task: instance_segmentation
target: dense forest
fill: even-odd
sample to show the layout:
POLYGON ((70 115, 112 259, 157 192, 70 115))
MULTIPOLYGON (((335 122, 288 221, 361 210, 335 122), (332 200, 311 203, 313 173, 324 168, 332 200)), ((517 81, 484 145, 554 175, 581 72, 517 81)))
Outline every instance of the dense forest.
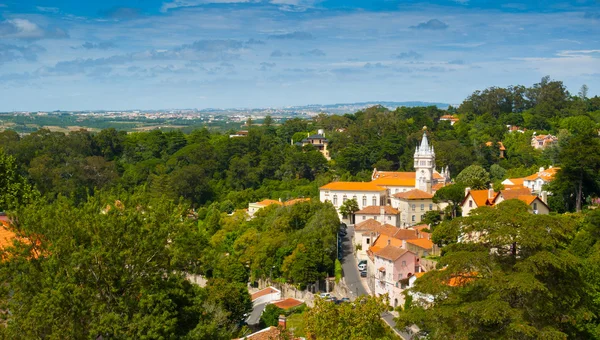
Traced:
MULTIPOLYGON (((267 277, 303 287, 334 273, 336 237, 340 222, 332 205, 318 201, 318 187, 334 180, 370 180, 372 169, 411 171, 413 153, 425 126, 436 153, 437 167, 448 167, 454 178, 473 165, 479 165, 496 185, 505 178, 532 175, 539 167, 553 165, 562 167, 551 187, 550 208, 559 213, 577 210, 579 197, 586 207, 599 195, 600 145, 600 97, 588 98, 585 86, 577 95, 570 94, 561 82, 545 78, 530 87, 491 88, 473 93, 458 108, 402 107, 392 110, 379 106, 343 115, 320 115, 311 120, 291 119, 277 126, 268 118, 259 127, 250 125, 248 137, 230 138, 229 131, 194 130, 188 134, 178 131, 121 132, 110 128, 94 133, 83 130, 66 134, 42 129, 23 136, 9 129, 0 133, 0 168, 3 174, 0 184, 0 209, 8 212, 19 240, 16 247, 3 250, 0 297, 7 327, 1 330, 9 338, 88 338, 100 335, 118 338, 165 338, 224 339, 244 334, 243 320, 251 305, 246 283, 267 277), (286 200, 307 196, 313 200, 288 206, 273 206, 260 210, 254 219, 248 220, 243 209, 249 204, 266 198, 286 200), (311 146, 298 146, 294 143, 323 128, 329 141, 330 162, 311 146), (531 148, 532 133, 558 135, 559 143, 542 151, 531 148), (208 286, 201 288, 189 283, 185 277, 197 273, 208 278, 208 286), (456 125, 438 118, 449 114, 460 118, 456 125), (496 142, 502 142, 507 151, 502 159, 496 142), (525 132, 509 132, 507 125, 520 126, 525 132)), ((548 252, 572 250, 581 262, 598 255, 595 240, 582 237, 580 233, 597 234, 598 218, 576 216, 577 223, 554 240, 548 252)), ((440 244, 448 244, 448 264, 454 254, 464 254, 457 244, 448 220, 434 232, 440 244)), ((599 293, 592 273, 578 276, 592 295, 599 293)), ((587 322, 596 323, 597 301, 581 313, 590 313, 587 322)), ((422 311, 423 319, 406 319, 431 328, 422 311)), ((561 291, 548 291, 550 301, 562 295, 561 291)), ((444 318, 446 324, 459 319, 444 318)))

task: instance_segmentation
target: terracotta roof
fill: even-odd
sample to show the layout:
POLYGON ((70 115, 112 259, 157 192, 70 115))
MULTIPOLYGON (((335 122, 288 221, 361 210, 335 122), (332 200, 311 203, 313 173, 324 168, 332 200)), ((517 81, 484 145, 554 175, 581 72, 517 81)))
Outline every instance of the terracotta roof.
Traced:
POLYGON ((374 183, 381 186, 395 186, 410 187, 414 187, 416 182, 415 177, 408 178, 398 178, 392 177, 388 178, 384 177, 385 178, 379 178, 372 181, 372 183, 374 183))
POLYGON ((381 223, 373 219, 369 219, 367 220, 362 222, 355 225, 355 231, 366 231, 374 229, 372 228, 380 227, 381 223))
MULTIPOLYGON (((506 149, 502 142, 497 142, 497 143, 499 146, 499 150, 503 150, 502 151, 506 150, 506 149)), ((491 147, 492 146, 492 142, 490 141, 489 141, 484 144, 488 147, 491 147)))
POLYGON ((393 196, 400 199, 414 200, 423 199, 430 199, 434 196, 433 195, 419 189, 412 189, 412 190, 405 192, 394 194, 393 196))
POLYGON ((474 281, 477 274, 477 272, 470 272, 472 273, 467 273, 453 276, 449 279, 448 284, 449 286, 454 287, 463 286, 470 282, 474 281))
POLYGON ((417 239, 407 240, 407 242, 423 249, 432 249, 433 247, 433 242, 425 238, 419 238, 421 239, 417 239))
POLYGON ((402 256, 408 252, 406 249, 403 249, 399 247, 391 245, 388 245, 383 248, 376 251, 373 251, 373 254, 379 257, 393 261, 395 261, 402 256))
POLYGON ((283 300, 275 302, 273 304, 278 307, 285 310, 301 305, 305 302, 292 298, 288 298, 283 300))
POLYGON ((16 237, 16 235, 13 231, 9 230, 9 223, 3 220, 1 221, 0 222, 0 249, 2 249, 13 245, 13 241, 16 237))
POLYGON ((540 178, 547 182, 553 180, 557 172, 560 168, 553 167, 536 173, 532 175, 525 177, 524 180, 528 180, 532 181, 538 179, 536 178, 540 178))
POLYGON ((259 202, 254 203, 257 205, 259 205, 265 207, 273 204, 278 205, 283 205, 283 203, 277 200, 267 199, 264 200, 259 202))
POLYGON ((525 179, 526 178, 510 178, 506 180, 510 181, 513 185, 518 186, 522 186, 525 179))
MULTIPOLYGON (((504 199, 514 199, 519 197, 520 196, 531 196, 531 189, 523 187, 519 187, 515 188, 512 188, 504 190, 501 190, 501 194, 504 199)), ((497 197, 493 200, 495 201, 497 197)))
MULTIPOLYGON (((374 215, 372 214, 380 215, 382 206, 368 206, 354 213, 357 214, 369 214, 374 215)), ((391 215, 395 215, 400 214, 398 210, 390 206, 383 206, 384 210, 384 214, 391 215)))
POLYGON ((355 191, 374 191, 378 192, 385 191, 386 189, 377 185, 372 182, 332 182, 324 186, 320 187, 320 189, 336 190, 355 191))
POLYGON ((310 201, 310 198, 296 198, 287 201, 283 203, 284 206, 288 206, 293 205, 297 203, 306 202, 310 201))
POLYGON ((399 248, 401 248, 403 243, 401 239, 399 239, 385 235, 380 235, 375 241, 369 249, 372 253, 378 252, 379 251, 387 246, 388 246, 388 242, 389 240, 389 244, 399 248))
POLYGON ((432 186, 432 191, 434 191, 434 192, 439 190, 445 186, 445 184, 443 183, 437 183, 433 185, 432 186))
POLYGON ((535 135, 531 138, 538 140, 550 139, 554 140, 558 140, 559 139, 555 136, 551 135, 535 135))
POLYGON ((440 175, 442 174, 440 174, 436 171, 434 171, 433 175, 433 179, 442 179, 445 178, 440 175))
POLYGON ((376 174, 376 179, 389 178, 400 178, 407 179, 411 178, 414 179, 416 175, 416 172, 403 172, 383 171, 377 171, 376 174))
POLYGON ((426 272, 418 272, 413 274, 415 275, 414 276, 418 278, 422 277, 425 273, 426 272))
POLYGON ((251 300, 253 301, 260 297, 270 294, 280 292, 280 291, 272 287, 267 287, 252 294, 251 296, 251 300))
POLYGON ((397 228, 397 231, 391 236, 396 239, 403 240, 417 239, 418 235, 416 231, 412 229, 403 229, 397 228))
POLYGON ((489 191, 487 190, 470 190, 466 197, 465 198, 462 203, 463 204, 465 203, 469 196, 471 196, 477 207, 479 207, 489 205, 493 205, 493 202, 498 194, 494 192, 492 198, 490 199, 488 195, 489 195, 489 191))
MULTIPOLYGON (((283 338, 281 336, 281 332, 282 332, 279 328, 272 326, 269 327, 261 330, 246 336, 242 338, 238 338, 234 340, 271 340, 283 338)), ((294 340, 299 339, 301 339, 297 337, 293 337, 294 340)), ((290 339, 292 339, 291 336, 290 339)))
POLYGON ((457 121, 460 119, 457 117, 455 117, 451 115, 442 115, 440 118, 440 120, 446 120, 457 121))

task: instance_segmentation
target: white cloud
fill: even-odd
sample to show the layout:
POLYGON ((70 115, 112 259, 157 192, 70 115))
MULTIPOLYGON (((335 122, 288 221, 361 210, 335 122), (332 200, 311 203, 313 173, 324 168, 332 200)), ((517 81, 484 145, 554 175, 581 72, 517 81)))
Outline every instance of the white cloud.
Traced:
POLYGON ((161 8, 161 12, 166 12, 170 10, 170 9, 174 9, 184 7, 191 7, 198 6, 206 4, 229 3, 246 3, 252 0, 175 0, 173 1, 163 3, 161 8))
POLYGON ((46 30, 34 23, 26 19, 16 18, 0 22, 0 38, 29 39, 56 38, 63 38, 68 36, 66 32, 60 29, 46 30))
POLYGON ((37 9, 42 12, 53 13, 57 13, 59 12, 59 8, 54 7, 50 7, 36 6, 37 9))

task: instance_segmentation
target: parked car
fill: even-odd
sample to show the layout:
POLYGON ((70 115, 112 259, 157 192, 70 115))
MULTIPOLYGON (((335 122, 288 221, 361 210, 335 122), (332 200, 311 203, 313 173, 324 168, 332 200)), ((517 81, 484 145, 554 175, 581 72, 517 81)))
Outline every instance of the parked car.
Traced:
POLYGON ((358 267, 359 271, 366 271, 367 267, 367 264, 365 263, 361 263, 363 264, 359 264, 358 267))
POLYGON ((350 301, 350 299, 346 297, 342 298, 341 300, 338 300, 342 303, 349 303, 350 301))
POLYGON ((329 293, 321 293, 320 292, 319 297, 326 300, 330 300, 331 298, 331 294, 329 293))
POLYGON ((367 271, 361 271, 360 274, 361 277, 367 277, 367 271))
POLYGON ((339 231, 339 235, 343 237, 345 237, 347 235, 347 231, 344 229, 340 229, 339 231))

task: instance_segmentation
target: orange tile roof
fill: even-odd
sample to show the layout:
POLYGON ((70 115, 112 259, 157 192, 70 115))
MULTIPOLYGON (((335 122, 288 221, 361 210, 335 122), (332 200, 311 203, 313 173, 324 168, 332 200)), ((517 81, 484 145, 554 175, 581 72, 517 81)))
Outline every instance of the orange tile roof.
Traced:
POLYGON ((415 275, 414 276, 418 278, 422 277, 425 273, 426 272, 418 272, 413 274, 415 275))
POLYGON ((470 272, 472 273, 468 273, 456 275, 453 276, 449 279, 448 284, 449 286, 454 287, 463 286, 475 280, 475 276, 477 276, 478 272, 470 272))
POLYGON ((439 190, 445 186, 445 184, 443 183, 437 183, 433 185, 432 186, 432 191, 434 191, 434 192, 438 190, 439 190))
POLYGON ((416 176, 416 172, 404 172, 384 171, 377 171, 376 174, 376 179, 387 178, 400 178, 407 179, 412 178, 413 180, 416 176))
POLYGON ((286 299, 280 301, 274 302, 273 303, 274 305, 282 309, 286 310, 303 304, 305 302, 292 298, 288 298, 286 299))
POLYGON ((487 190, 470 190, 468 195, 465 198, 462 203, 464 204, 464 203, 470 195, 471 196, 478 208, 479 207, 489 205, 493 205, 493 201, 496 197, 498 194, 494 192, 493 194, 492 192, 493 197, 490 199, 488 195, 489 195, 489 191, 487 190))
POLYGON ((399 258, 401 257, 408 252, 406 249, 402 249, 402 248, 391 245, 388 245, 383 248, 373 251, 373 254, 379 257, 393 261, 395 261, 399 258))
POLYGON ((280 292, 280 291, 272 287, 267 287, 252 294, 251 296, 251 300, 253 301, 262 296, 263 296, 274 293, 280 292))
POLYGON ((457 117, 455 117, 451 115, 442 115, 440 118, 440 120, 446 120, 457 121, 460 119, 457 117))
POLYGON ((403 240, 392 237, 390 237, 386 235, 380 235, 375 241, 369 249, 369 251, 373 252, 374 253, 388 246, 388 242, 389 240, 389 244, 399 248, 403 247, 402 246, 402 241, 403 240))
POLYGON ((376 179, 371 182, 381 186, 393 186, 410 187, 414 187, 416 182, 415 177, 409 178, 383 177, 385 178, 380 178, 376 179))
MULTIPOLYGON (((368 206, 354 213, 357 214, 371 214, 371 215, 375 214, 380 215, 382 206, 368 206)), ((384 210, 384 214, 391 215, 395 215, 400 214, 398 210, 390 206, 383 206, 384 210)))
POLYGON ((9 230, 9 226, 8 222, 4 221, 0 221, 0 249, 4 249, 5 248, 13 245, 13 242, 16 237, 16 235, 13 231, 9 230))
POLYGON ((386 189, 371 182, 332 182, 324 186, 320 187, 320 189, 336 190, 353 191, 374 191, 378 192, 385 191, 386 189))
POLYGON ((433 195, 419 189, 412 189, 412 190, 405 192, 394 194, 393 196, 397 198, 411 200, 428 199, 432 199, 433 195))
POLYGON ((288 206, 293 205, 297 203, 306 202, 310 201, 310 198, 296 198, 287 201, 283 203, 284 206, 288 206))
POLYGON ((557 172, 560 168, 553 167, 536 173, 532 175, 526 177, 523 179, 532 181, 538 179, 536 178, 540 178, 547 182, 553 180, 557 172))
POLYGON ((512 185, 518 186, 522 186, 525 179, 526 178, 509 178, 508 180, 514 184, 512 185))
POLYGON ((433 247, 433 242, 425 238, 419 238, 421 239, 417 239, 407 240, 407 242, 423 249, 432 249, 433 247))
MULTIPOLYGON (((301 338, 295 337, 282 337, 281 334, 282 332, 286 332, 288 331, 283 331, 276 327, 272 326, 261 330, 246 336, 242 338, 238 338, 234 340, 271 340, 283 338, 287 338, 296 340, 301 338)), ((288 334, 289 336, 289 331, 288 334)))
POLYGON ((433 175, 433 179, 442 179, 445 178, 440 175, 442 174, 440 174, 436 171, 434 171, 433 175))
POLYGON ((416 231, 412 229, 403 229, 397 228, 397 231, 391 236, 396 239, 403 240, 417 239, 418 235, 416 231))
POLYGON ((380 227, 381 223, 373 219, 369 219, 355 225, 355 231, 366 231, 374 229, 372 228, 380 227))
MULTIPOLYGON (((497 142, 497 143, 499 146, 499 150, 503 150, 502 151, 506 150, 506 149, 502 142, 497 142)), ((490 141, 489 141, 484 144, 488 147, 491 147, 492 146, 492 142, 490 141)))
POLYGON ((278 205, 283 205, 283 203, 277 200, 267 199, 264 200, 259 202, 254 203, 257 205, 259 205, 265 207, 273 204, 278 205))
MULTIPOLYGON (((525 195, 530 196, 531 194, 531 189, 524 187, 515 187, 517 188, 512 188, 500 191, 501 194, 504 199, 512 199, 520 197, 518 196, 523 196, 525 195)), ((495 197, 494 201, 495 201, 497 197, 495 197)))

